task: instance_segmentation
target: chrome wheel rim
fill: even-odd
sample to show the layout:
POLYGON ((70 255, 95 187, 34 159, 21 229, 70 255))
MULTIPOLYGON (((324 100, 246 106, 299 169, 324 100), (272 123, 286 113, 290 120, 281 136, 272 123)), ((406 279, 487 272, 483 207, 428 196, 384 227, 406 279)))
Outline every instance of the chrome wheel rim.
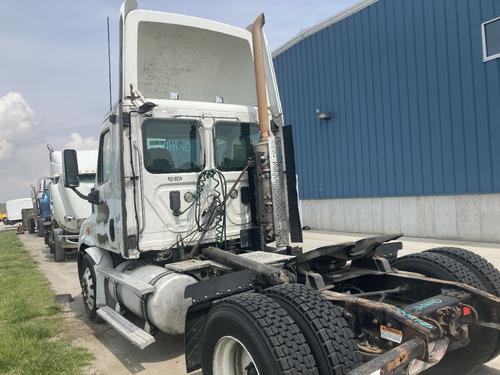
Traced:
POLYGON ((92 278, 92 274, 89 268, 86 268, 82 278, 82 294, 84 302, 90 311, 94 309, 95 303, 95 292, 94 283, 92 278))
POLYGON ((219 375, 260 375, 259 371, 250 353, 242 343, 236 338, 229 336, 224 336, 216 344, 213 356, 213 373, 219 375))

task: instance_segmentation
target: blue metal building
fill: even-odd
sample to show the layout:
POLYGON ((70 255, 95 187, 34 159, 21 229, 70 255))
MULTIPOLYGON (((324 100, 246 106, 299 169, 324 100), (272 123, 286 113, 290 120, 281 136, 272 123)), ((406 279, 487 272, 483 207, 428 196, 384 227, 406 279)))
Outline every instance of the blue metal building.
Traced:
POLYGON ((379 233, 400 229, 412 235, 500 241, 500 111, 500 0, 365 0, 348 10, 302 33, 275 51, 273 55, 286 121, 294 126, 294 132, 300 195, 303 202, 304 222, 316 228, 379 233), (327 219, 318 219, 318 209, 323 209, 327 219), (320 114, 332 114, 331 119, 321 119, 320 114))

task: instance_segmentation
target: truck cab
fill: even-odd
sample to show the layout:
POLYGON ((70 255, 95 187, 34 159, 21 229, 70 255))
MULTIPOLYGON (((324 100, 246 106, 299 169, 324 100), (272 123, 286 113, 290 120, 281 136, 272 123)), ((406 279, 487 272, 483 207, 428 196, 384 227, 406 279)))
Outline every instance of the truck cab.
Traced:
POLYGON ((265 20, 261 14, 247 30, 194 17, 139 10, 135 1, 125 0, 120 13, 120 72, 119 101, 105 117, 101 125, 95 187, 84 192, 77 151, 65 150, 62 156, 62 185, 92 205, 92 214, 81 224, 78 245, 78 271, 87 317, 96 323, 102 319, 141 350, 155 342, 155 333, 185 334, 186 371, 202 370, 205 375, 270 374, 417 374, 435 366, 436 373, 449 375, 472 369, 500 353, 500 298, 489 293, 499 289, 500 272, 481 258, 465 250, 435 249, 420 256, 397 257, 399 234, 325 246, 305 253, 289 244, 300 231, 293 167, 293 148, 285 130, 271 56, 262 29, 265 20), (127 311, 136 316, 133 322, 124 316, 127 311), (479 281, 473 285, 465 285, 474 278, 479 281))
MULTIPOLYGON (((92 207, 72 190, 64 187, 61 179, 63 163, 62 156, 64 151, 55 151, 49 145, 50 177, 50 181, 48 184, 48 189, 50 202, 50 215, 51 217, 49 230, 46 233, 46 241, 49 245, 50 251, 54 256, 55 261, 59 262, 64 261, 66 251, 77 249, 79 229, 82 223, 92 212, 92 207)), ((81 184, 80 188, 83 193, 89 193, 95 182, 95 178, 97 159, 97 150, 88 150, 84 151, 78 151, 79 167, 78 174, 81 184)))
MULTIPOLYGON (((250 211, 256 190, 249 186, 248 174, 242 172, 254 154, 254 146, 260 142, 260 134, 253 55, 252 33, 248 30, 187 16, 140 10, 123 8, 122 19, 122 42, 120 100, 105 118, 101 126, 95 194, 99 199, 86 223, 83 242, 117 253, 128 259, 138 259, 143 252, 193 247, 214 203, 223 201, 227 189, 234 185, 223 212, 219 212, 200 244, 223 243, 229 246, 241 246, 240 236, 249 237, 257 221, 250 211)), ((273 116, 275 128, 271 136, 273 149, 281 147, 281 111, 269 51, 265 46, 266 88, 270 99, 266 105, 267 116, 273 116)), ((273 173, 282 174, 282 161, 274 157, 273 173)), ((282 215, 284 237, 288 237, 286 215, 282 215)), ((275 241, 275 232, 266 234, 266 242, 275 241)), ((287 210, 284 198, 283 204, 274 206, 287 210)), ((182 258, 186 255, 181 252, 172 256, 182 258)), ((268 205, 273 216, 273 209, 270 199, 268 205)), ((275 178, 277 190, 281 183, 275 178)), ((288 238, 281 241, 286 245, 288 238)))
POLYGON ((42 178, 38 180, 36 185, 33 189, 33 198, 35 203, 34 205, 36 220, 36 226, 38 233, 39 237, 44 237, 49 233, 51 221, 51 209, 50 200, 49 185, 51 180, 48 178, 42 178))

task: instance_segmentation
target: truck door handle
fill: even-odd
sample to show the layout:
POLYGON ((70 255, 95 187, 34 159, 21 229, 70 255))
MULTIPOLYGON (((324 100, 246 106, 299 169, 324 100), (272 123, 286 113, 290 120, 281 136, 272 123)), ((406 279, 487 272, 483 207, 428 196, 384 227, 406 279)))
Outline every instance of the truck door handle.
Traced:
POLYGON ((115 234, 114 219, 110 219, 109 222, 109 232, 111 241, 114 242, 115 240, 115 234))

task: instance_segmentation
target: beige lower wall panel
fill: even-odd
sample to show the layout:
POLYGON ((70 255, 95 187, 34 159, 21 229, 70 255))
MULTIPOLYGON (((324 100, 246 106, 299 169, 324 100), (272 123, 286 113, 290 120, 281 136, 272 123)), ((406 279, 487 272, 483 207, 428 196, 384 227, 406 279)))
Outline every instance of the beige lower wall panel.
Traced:
POLYGON ((395 233, 401 232, 409 236, 477 241, 500 242, 500 194, 484 194, 478 195, 398 197, 319 200, 301 200, 303 217, 303 224, 315 229, 348 232, 354 232, 380 234, 395 233))

